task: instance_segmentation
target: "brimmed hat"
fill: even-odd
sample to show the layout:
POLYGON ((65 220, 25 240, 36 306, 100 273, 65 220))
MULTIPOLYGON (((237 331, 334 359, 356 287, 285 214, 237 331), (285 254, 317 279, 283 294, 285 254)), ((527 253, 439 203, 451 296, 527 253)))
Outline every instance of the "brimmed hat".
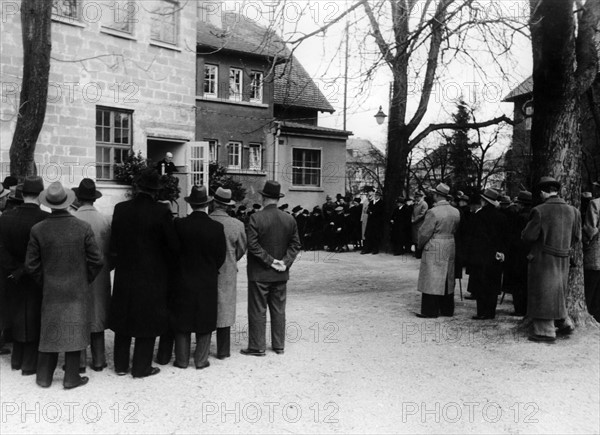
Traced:
POLYGON ((163 187, 160 181, 160 174, 155 169, 149 168, 142 171, 137 178, 135 182, 139 188, 140 187, 151 190, 159 190, 163 187))
POLYGON ((256 203, 252 205, 252 208, 255 209, 260 209, 262 206, 260 204, 256 203))
POLYGON ((457 196, 457 201, 462 201, 469 202, 470 197, 467 195, 461 192, 462 194, 459 196, 457 196))
POLYGON ((74 188, 72 189, 78 199, 83 200, 88 200, 92 201, 102 197, 102 193, 96 190, 96 186, 93 180, 88 178, 84 178, 80 183, 78 188, 74 188))
POLYGON ((52 209, 59 210, 68 208, 72 204, 75 199, 75 192, 70 189, 65 189, 60 182, 53 182, 45 190, 40 193, 39 198, 40 203, 52 209))
POLYGON ((315 206, 313 209, 313 213, 317 212, 321 212, 321 208, 319 206, 315 206))
POLYGON ((587 192, 582 192, 581 197, 583 199, 592 199, 593 197, 592 193, 585 191, 587 192))
POLYGON ((292 210, 293 213, 295 213, 303 209, 300 205, 296 205, 298 206, 295 206, 292 210))
POLYGON ((539 182, 537 186, 538 188, 542 189, 545 187, 554 187, 558 190, 560 189, 561 185, 555 178, 551 177, 542 177, 539 182))
POLYGON ((528 191, 520 191, 518 194, 516 201, 517 202, 525 204, 531 204, 532 202, 532 193, 528 191))
POLYGON ((12 176, 8 175, 10 176, 6 176, 2 184, 5 189, 9 189, 12 187, 17 185, 18 184, 18 180, 16 177, 12 176))
POLYGON ((265 197, 278 199, 284 197, 285 195, 280 193, 281 189, 281 185, 277 182, 272 180, 266 180, 263 190, 259 191, 260 194, 265 197))
POLYGON ((23 194, 39 195, 44 189, 44 185, 42 177, 38 176, 30 176, 25 178, 22 190, 23 194))
POLYGON ((500 197, 500 196, 499 192, 492 188, 488 188, 481 194, 481 198, 488 202, 498 208, 499 204, 498 198, 500 197))
POLYGON ((240 205, 237 210, 238 212, 245 211, 247 210, 245 209, 247 209, 245 205, 240 205))
POLYGON ((22 202, 24 201, 23 196, 23 184, 16 184, 18 185, 11 186, 10 189, 10 194, 8 198, 9 200, 18 202, 22 202))
POLYGON ((278 207, 281 210, 285 210, 290 206, 287 203, 285 204, 283 204, 278 207))
POLYGON ((423 197, 425 196, 423 192, 421 191, 416 191, 414 194, 415 199, 417 197, 423 197))
POLYGON ((450 192, 450 187, 443 183, 441 183, 437 185, 435 189, 429 189, 430 192, 436 194, 446 197, 448 197, 450 192))
POLYGON ((232 191, 229 189, 225 189, 221 187, 219 187, 215 193, 214 198, 213 196, 214 201, 218 203, 223 205, 232 206, 236 204, 232 199, 232 191))
POLYGON ((184 197, 184 200, 190 204, 190 205, 199 206, 205 205, 213 201, 213 198, 207 195, 207 190, 205 186, 193 186, 190 196, 184 197))
POLYGON ((6 197, 4 196, 8 196, 10 194, 10 190, 5 188, 4 187, 1 183, 0 185, 0 199, 6 197))
POLYGON ((339 212, 343 211, 345 209, 341 206, 339 206, 335 208, 334 211, 339 212))

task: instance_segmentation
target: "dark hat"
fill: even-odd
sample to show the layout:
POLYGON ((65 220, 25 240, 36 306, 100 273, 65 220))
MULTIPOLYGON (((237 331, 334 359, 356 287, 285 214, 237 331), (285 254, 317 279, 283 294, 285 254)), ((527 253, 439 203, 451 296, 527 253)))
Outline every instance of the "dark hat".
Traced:
POLYGON ((295 206, 292 210, 293 213, 295 213, 303 209, 300 205, 296 205, 298 206, 295 206))
POLYGON ((160 181, 160 174, 155 169, 149 168, 142 171, 138 176, 135 183, 140 187, 151 190, 159 190, 163 187, 160 181))
POLYGON ((415 199, 417 197, 423 197, 425 196, 423 192, 421 191, 416 191, 414 194, 415 199))
POLYGON ((510 197, 506 195, 502 195, 500 198, 500 201, 499 201, 501 205, 506 205, 511 204, 512 201, 511 201, 510 197))
POLYGON ((304 209, 302 213, 302 214, 307 215, 311 214, 310 213, 307 209, 304 209))
POLYGON ((332 200, 332 197, 330 195, 326 195, 326 201, 332 200))
POLYGON ((18 184, 18 180, 16 177, 12 176, 6 176, 2 184, 5 189, 9 189, 13 186, 15 186, 18 184))
POLYGON ((281 187, 280 183, 272 180, 266 180, 263 190, 258 192, 263 196, 269 198, 274 198, 276 199, 284 197, 285 195, 280 193, 281 187))
POLYGON ((216 192, 213 198, 215 202, 225 205, 230 206, 232 206, 236 204, 232 199, 232 191, 229 189, 225 189, 221 187, 219 187, 216 192))
POLYGON ((205 205, 211 202, 213 198, 207 195, 207 190, 205 186, 193 186, 190 196, 184 197, 184 200, 190 204, 190 205, 199 206, 205 205))
POLYGON ((469 202, 469 196, 461 192, 460 191, 461 195, 457 195, 457 201, 464 201, 469 202))
POLYGON ((8 196, 10 194, 10 190, 5 188, 4 187, 0 182, 0 199, 6 197, 4 196, 8 196))
POLYGON ((336 212, 340 212, 344 210, 345 209, 341 206, 339 206, 334 209, 336 212))
POLYGON ((237 210, 238 211, 245 211, 247 209, 245 205, 240 205, 237 210))
POLYGON ((338 193, 337 195, 336 193, 336 199, 338 199, 338 200, 342 198, 343 197, 342 194, 338 193))
POLYGON ((23 185, 23 189, 22 190, 23 194, 39 195, 44 189, 44 185, 42 177, 36 176, 30 176, 25 178, 23 185))
POLYGON ((517 197, 516 202, 527 204, 531 204, 532 202, 532 193, 528 191, 520 191, 517 197))
POLYGON ((498 200, 500 196, 499 192, 492 188, 488 188, 481 194, 481 198, 485 200, 496 207, 500 206, 498 200))
POLYGON ((284 210, 288 208, 290 206, 287 203, 285 204, 283 204, 278 207, 280 210, 284 210))
POLYGON ((353 201, 359 204, 362 202, 360 197, 355 197, 353 201))
POLYGON ((60 210, 68 208, 72 204, 75 199, 75 192, 70 189, 65 189, 60 182, 53 182, 45 190, 40 193, 39 198, 40 203, 52 209, 60 210))
POLYGON ((260 209, 262 206, 259 204, 256 203, 252 205, 253 209, 260 209))
POLYGON ((23 184, 18 184, 10 187, 10 194, 8 198, 9 200, 18 202, 22 202, 24 201, 23 196, 23 184))
POLYGON ((555 187, 558 191, 561 187, 560 183, 554 178, 545 176, 547 177, 542 177, 539 182, 537 187, 543 190, 544 187, 555 187))
POLYGON ((315 206, 313 209, 313 213, 316 212, 321 212, 321 208, 319 206, 315 206))
POLYGON ((371 192, 375 190, 375 188, 374 187, 369 185, 370 186, 365 186, 363 189, 364 192, 371 192))
POLYGON ((87 178, 81 180, 78 188, 71 189, 75 192, 76 197, 81 200, 88 200, 92 201, 102 197, 102 193, 96 190, 96 186, 94 180, 87 178))
POLYGON ((581 198, 584 199, 592 199, 593 197, 592 193, 585 191, 587 192, 582 192, 581 198))
POLYGON ((450 192, 450 187, 443 183, 441 183, 437 185, 435 189, 429 189, 430 192, 436 194, 443 196, 448 197, 450 192))

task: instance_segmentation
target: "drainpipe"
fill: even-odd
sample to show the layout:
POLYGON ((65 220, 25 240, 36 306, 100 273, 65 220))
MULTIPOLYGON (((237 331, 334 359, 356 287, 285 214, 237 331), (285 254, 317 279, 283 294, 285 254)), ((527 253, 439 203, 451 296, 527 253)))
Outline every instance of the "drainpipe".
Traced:
POLYGON ((275 121, 275 125, 274 146, 274 155, 273 176, 273 180, 278 181, 279 151, 278 152, 279 144, 279 139, 281 132, 281 124, 279 121, 275 121))

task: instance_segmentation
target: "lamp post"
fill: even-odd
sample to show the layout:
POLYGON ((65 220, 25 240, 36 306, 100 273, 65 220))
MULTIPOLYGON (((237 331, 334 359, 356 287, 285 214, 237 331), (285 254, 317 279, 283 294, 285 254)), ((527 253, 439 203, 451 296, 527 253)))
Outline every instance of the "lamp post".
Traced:
POLYGON ((382 105, 381 107, 380 105, 379 110, 374 116, 376 120, 378 125, 382 125, 384 121, 387 116, 382 110, 382 105))

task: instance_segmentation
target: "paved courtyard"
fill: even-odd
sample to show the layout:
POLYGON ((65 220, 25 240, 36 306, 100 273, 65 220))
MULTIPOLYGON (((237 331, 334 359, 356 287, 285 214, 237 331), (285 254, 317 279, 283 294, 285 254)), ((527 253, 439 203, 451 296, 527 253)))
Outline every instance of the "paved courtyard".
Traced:
POLYGON ((160 375, 140 380, 115 375, 112 364, 112 333, 108 333, 109 368, 101 373, 88 371, 89 385, 70 391, 62 390, 62 371, 56 371, 53 387, 45 390, 35 386, 35 379, 10 370, 9 356, 0 359, 1 433, 423 433, 600 433, 600 332, 592 326, 552 345, 532 343, 514 331, 518 320, 508 315, 513 310, 509 295, 500 307, 498 319, 482 323, 471 320, 476 302, 456 297, 457 308, 454 319, 426 320, 413 316, 419 309, 420 295, 415 291, 419 262, 413 258, 345 253, 306 252, 295 265, 288 288, 287 344, 284 356, 268 351, 265 358, 241 356, 238 351, 246 345, 246 294, 245 259, 240 262, 238 309, 238 322, 233 329, 232 358, 222 361, 212 358, 210 368, 200 371, 163 366, 160 375))

